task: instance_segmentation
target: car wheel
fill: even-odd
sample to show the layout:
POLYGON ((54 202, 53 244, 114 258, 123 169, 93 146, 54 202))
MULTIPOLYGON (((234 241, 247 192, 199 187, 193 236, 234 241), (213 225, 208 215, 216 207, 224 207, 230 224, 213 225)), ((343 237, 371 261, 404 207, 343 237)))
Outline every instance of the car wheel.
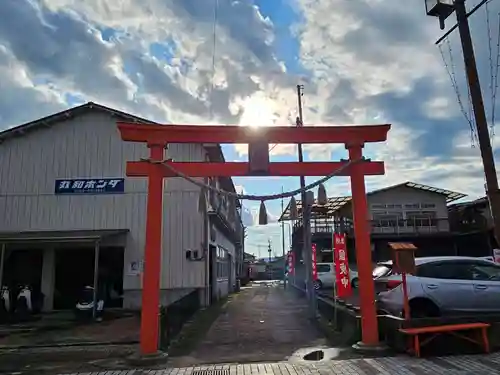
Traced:
POLYGON ((352 288, 357 289, 359 286, 359 280, 358 278, 354 278, 351 282, 351 284, 352 288))
POLYGON ((415 299, 410 301, 410 314, 411 318, 427 318, 438 317, 440 316, 440 312, 438 307, 435 303, 430 300, 426 299, 415 299))
POLYGON ((315 280, 313 284, 315 290, 319 290, 322 289, 322 282, 319 280, 315 280))

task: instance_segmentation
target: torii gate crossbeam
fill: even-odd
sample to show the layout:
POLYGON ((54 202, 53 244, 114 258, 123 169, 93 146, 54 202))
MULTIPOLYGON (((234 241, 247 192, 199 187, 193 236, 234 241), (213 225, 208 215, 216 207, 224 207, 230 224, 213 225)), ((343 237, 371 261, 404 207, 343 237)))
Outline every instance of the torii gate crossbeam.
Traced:
MULTIPOLYGON (((259 149, 268 150, 267 143, 287 144, 310 143, 320 144, 337 143, 344 144, 349 154, 349 161, 356 161, 338 174, 350 176, 351 182, 355 240, 358 265, 362 322, 362 342, 367 345, 377 345, 379 340, 378 325, 374 297, 370 242, 370 233, 364 175, 384 175, 384 162, 362 161, 362 149, 366 142, 385 142, 391 125, 356 126, 268 127, 170 125, 136 124, 119 122, 118 127, 123 141, 146 143, 150 151, 149 161, 127 161, 127 176, 136 177, 148 177, 148 188, 147 211, 140 342, 142 354, 151 354, 158 351, 160 283, 163 210, 163 178, 176 177, 171 168, 190 177, 248 176, 257 175, 262 176, 262 170, 257 174, 250 163, 237 163, 185 162, 165 161, 164 151, 169 143, 197 143, 204 144, 237 143, 260 144, 259 149), (163 164, 168 163, 171 169, 163 164)), ((266 176, 327 176, 349 162, 341 162, 310 162, 264 163, 266 176)))

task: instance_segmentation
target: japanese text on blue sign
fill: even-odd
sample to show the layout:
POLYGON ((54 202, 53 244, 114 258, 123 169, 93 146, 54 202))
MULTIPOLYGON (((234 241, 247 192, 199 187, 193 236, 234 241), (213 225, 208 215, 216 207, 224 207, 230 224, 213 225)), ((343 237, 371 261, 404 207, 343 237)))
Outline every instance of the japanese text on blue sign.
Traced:
POLYGON ((115 178, 111 179, 59 179, 55 181, 55 194, 111 194, 124 193, 124 178, 115 178))

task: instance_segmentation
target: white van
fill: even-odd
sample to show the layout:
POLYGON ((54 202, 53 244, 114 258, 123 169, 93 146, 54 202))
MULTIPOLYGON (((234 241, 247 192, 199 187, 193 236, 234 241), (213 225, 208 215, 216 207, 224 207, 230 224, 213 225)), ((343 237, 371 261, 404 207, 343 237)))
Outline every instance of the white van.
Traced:
MULTIPOLYGON (((319 290, 325 288, 333 288, 335 281, 335 269, 333 263, 317 263, 316 268, 318 277, 314 282, 314 289, 319 290)), ((358 272, 350 268, 349 272, 351 283, 352 288, 358 288, 359 285, 358 272)))

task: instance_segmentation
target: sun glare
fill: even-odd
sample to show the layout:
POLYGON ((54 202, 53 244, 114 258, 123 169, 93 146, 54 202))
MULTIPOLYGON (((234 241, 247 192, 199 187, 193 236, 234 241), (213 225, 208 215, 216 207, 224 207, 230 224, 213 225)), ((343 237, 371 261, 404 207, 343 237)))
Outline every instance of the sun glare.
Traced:
POLYGON ((246 99, 242 105, 243 109, 243 113, 240 120, 240 126, 249 126, 257 128, 261 127, 272 126, 276 120, 276 116, 274 112, 274 102, 257 94, 246 99))

